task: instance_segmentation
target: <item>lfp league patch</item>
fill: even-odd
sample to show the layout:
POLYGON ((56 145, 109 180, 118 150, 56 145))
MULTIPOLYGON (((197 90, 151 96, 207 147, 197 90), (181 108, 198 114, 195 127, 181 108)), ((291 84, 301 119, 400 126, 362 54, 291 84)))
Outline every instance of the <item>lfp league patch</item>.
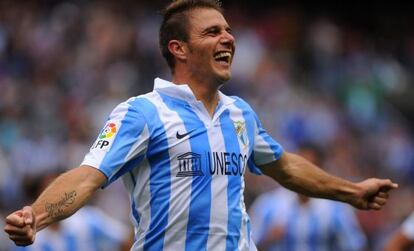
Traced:
POLYGON ((100 150, 109 151, 110 148, 112 144, 119 129, 119 124, 115 122, 111 121, 108 121, 105 126, 100 133, 97 139, 93 145, 92 145, 91 149, 96 149, 100 150))

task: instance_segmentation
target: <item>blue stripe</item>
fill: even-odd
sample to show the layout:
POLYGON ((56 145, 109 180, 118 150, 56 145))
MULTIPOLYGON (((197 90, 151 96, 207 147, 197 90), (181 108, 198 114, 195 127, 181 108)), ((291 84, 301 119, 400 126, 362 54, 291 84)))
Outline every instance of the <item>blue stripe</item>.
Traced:
POLYGON ((297 241, 295 238, 297 236, 296 231, 296 226, 298 222, 297 220, 298 214, 300 207, 296 204, 291 210, 289 215, 288 216, 286 234, 286 238, 285 245, 286 245, 283 250, 295 250, 295 245, 297 241))
POLYGON ((138 156, 130 160, 121 167, 115 175, 111 177, 108 183, 111 183, 116 180, 120 177, 126 173, 131 171, 134 167, 137 167, 144 157, 144 155, 140 155, 142 156, 138 156))
POLYGON ((42 250, 45 251, 54 251, 51 245, 48 243, 46 245, 46 243, 42 245, 42 250))
POLYGON ((77 245, 77 241, 75 236, 69 234, 65 235, 65 236, 67 251, 76 251, 78 250, 77 245))
MULTIPOLYGON (((208 173, 208 168, 207 163, 203 161, 201 164, 201 169, 205 175, 203 176, 192 176, 192 182, 191 199, 190 203, 186 239, 186 251, 192 251, 196 250, 199 251, 206 250, 208 238, 211 206, 211 177, 208 173)), ((170 110, 173 110, 177 112, 184 124, 184 126, 187 132, 195 130, 203 133, 196 133, 197 136, 194 136, 189 139, 190 146, 193 153, 203 154, 207 151, 211 151, 208 138, 207 131, 203 123, 200 119, 194 112, 187 102, 173 98, 164 94, 160 93, 163 100, 170 110)))
POLYGON ((141 159, 135 159, 133 164, 125 164, 125 159, 128 153, 133 145, 141 134, 144 128, 146 123, 145 119, 141 113, 137 110, 132 108, 130 105, 121 123, 121 125, 112 145, 109 152, 105 156, 99 168, 107 176, 108 182, 104 185, 107 186, 117 178, 129 171, 133 168, 138 164, 137 160, 143 160, 141 159))
MULTIPOLYGON (((276 216, 280 213, 279 211, 281 210, 280 206, 281 206, 280 202, 272 193, 272 197, 264 197, 267 199, 263 201, 259 205, 263 207, 263 215, 262 220, 263 222, 259 234, 258 242, 262 242, 266 236, 272 229, 272 228, 276 226, 274 220, 277 217, 281 218, 279 217, 281 216, 276 216), (272 205, 269 205, 268 201, 272 201, 272 205)), ((278 242, 277 244, 272 244, 270 248, 271 249, 273 248, 282 246, 282 244, 278 242)))
POLYGON ((328 232, 329 232, 328 248, 330 248, 327 250, 336 250, 340 247, 336 244, 338 243, 338 238, 337 240, 336 234, 338 231, 338 223, 336 220, 336 214, 335 216, 336 206, 333 204, 329 206, 333 208, 331 209, 330 210, 330 217, 328 222, 329 224, 328 232))
MULTIPOLYGON (((238 250, 238 243, 240 236, 240 231, 242 218, 242 214, 240 204, 241 182, 242 174, 239 175, 238 172, 243 173, 244 170, 233 172, 234 164, 229 166, 233 170, 229 170, 232 174, 227 176, 228 180, 227 190, 228 216, 227 232, 226 245, 226 250, 231 251, 238 250)), ((238 141, 238 136, 234 126, 234 122, 230 118, 230 113, 228 109, 222 113, 220 120, 221 127, 225 145, 226 152, 229 153, 228 157, 225 162, 233 163, 232 162, 233 153, 235 156, 239 156, 240 152, 240 147, 238 141)), ((244 167, 239 166, 240 170, 244 167)))
POLYGON ((250 155, 249 159, 248 160, 248 164, 249 170, 253 173, 258 175, 262 175, 263 173, 256 165, 254 161, 254 153, 253 151, 250 155))
MULTIPOLYGON (((336 233, 344 234, 342 231, 342 226, 341 222, 339 218, 341 213, 342 213, 341 208, 338 203, 333 206, 334 209, 332 213, 333 215, 333 219, 335 228, 334 228, 336 233)), ((339 238, 335 236, 335 248, 340 249, 338 248, 342 248, 339 238)))
POLYGON ((335 209, 334 211, 336 224, 337 230, 336 228, 337 235, 340 235, 341 239, 346 241, 339 242, 339 237, 335 238, 338 240, 338 248, 350 250, 357 250, 362 249, 364 245, 364 241, 361 237, 360 232, 356 224, 357 224, 355 217, 350 213, 352 213, 351 209, 345 208, 345 206, 335 202, 335 209))
POLYGON ((253 152, 255 132, 255 122, 254 113, 253 111, 248 104, 239 98, 235 96, 236 100, 235 104, 240 110, 241 108, 242 112, 244 118, 248 136, 249 142, 249 153, 248 164, 249 170, 253 173, 258 174, 262 174, 261 170, 258 168, 254 162, 254 152, 253 152))
MULTIPOLYGON (((308 234, 308 239, 310 250, 314 251, 318 251, 321 250, 319 244, 323 237, 322 234, 323 234, 320 230, 320 224, 317 217, 316 213, 320 213, 319 212, 315 212, 312 208, 309 208, 309 216, 308 229, 309 227, 308 234)), ((310 207, 313 205, 310 205, 311 201, 305 206, 310 207)))
MULTIPOLYGON (((133 217, 135 220, 137 225, 139 225, 140 221, 140 216, 136 208, 135 198, 134 198, 133 193, 132 191, 131 194, 131 202, 132 200, 131 206, 131 210, 133 217)), ((130 170, 129 174, 133 184, 133 187, 135 188, 136 184, 136 181, 134 176, 132 172, 130 170)), ((135 189, 133 189, 131 190, 134 191, 135 189)))
POLYGON ((92 247, 95 251, 99 251, 100 250, 100 246, 99 243, 101 242, 105 235, 104 234, 100 228, 101 227, 95 214, 88 213, 88 218, 87 218, 90 231, 92 237, 93 243, 91 243, 91 249, 92 247))
POLYGON ((171 184, 170 159, 168 149, 169 148, 166 133, 162 122, 160 118, 156 107, 151 102, 144 98, 139 98, 130 103, 133 105, 141 108, 144 114, 145 118, 151 118, 151 120, 147 120, 148 124, 148 127, 151 137, 148 144, 147 157, 150 167, 150 192, 151 196, 150 200, 151 214, 150 225, 145 237, 144 250, 163 250, 165 232, 168 222, 168 216, 170 196, 171 193, 170 188, 171 184))
POLYGON ((11 251, 28 251, 33 249, 32 246, 22 247, 17 246, 13 245, 11 248, 11 251))

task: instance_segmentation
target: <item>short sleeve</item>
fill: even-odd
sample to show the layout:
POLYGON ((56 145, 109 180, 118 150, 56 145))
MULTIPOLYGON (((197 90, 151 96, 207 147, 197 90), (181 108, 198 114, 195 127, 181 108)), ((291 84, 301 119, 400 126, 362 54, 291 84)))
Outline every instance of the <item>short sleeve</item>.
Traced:
POLYGON ((413 240, 414 240, 414 212, 403 222, 402 227, 402 231, 403 233, 408 239, 413 240))
POLYGON ((249 104, 239 97, 233 96, 236 101, 235 103, 238 108, 241 109, 246 123, 251 150, 250 155, 248 161, 248 166, 250 171, 256 174, 263 174, 258 166, 264 165, 270 163, 279 159, 283 153, 283 149, 281 145, 272 138, 266 131, 263 127, 257 115, 254 111, 249 104))
POLYGON ((254 131, 253 150, 251 155, 249 159, 249 167, 252 172, 257 174, 261 174, 260 168, 257 166, 268 164, 277 160, 282 156, 284 150, 281 145, 270 136, 263 127, 257 115, 253 111, 254 121, 254 131))
POLYGON ((149 134, 145 117, 142 114, 137 107, 133 107, 128 101, 120 104, 113 110, 100 133, 82 162, 82 165, 88 165, 96 168, 105 174, 108 179, 106 186, 127 172, 130 171, 141 162, 146 152, 148 144, 149 134))

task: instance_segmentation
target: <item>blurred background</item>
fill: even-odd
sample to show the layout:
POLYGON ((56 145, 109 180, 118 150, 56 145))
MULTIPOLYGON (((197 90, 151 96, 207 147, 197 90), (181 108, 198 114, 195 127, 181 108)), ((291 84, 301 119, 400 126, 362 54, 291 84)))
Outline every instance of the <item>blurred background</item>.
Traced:
MULTIPOLYGON (((413 139, 414 113, 414 29, 413 4, 392 2, 366 2, 362 5, 343 1, 328 4, 311 1, 225 1, 223 3, 227 20, 233 28, 237 43, 232 80, 223 87, 224 93, 240 96, 249 102, 257 112, 269 133, 289 151, 295 151, 302 143, 311 143, 318 146, 324 152, 323 167, 331 173, 356 181, 372 176, 390 177, 400 184, 400 189, 395 192, 384 210, 377 212, 357 211, 359 221, 369 240, 370 250, 380 250, 383 241, 414 208, 414 143, 413 139)), ((158 29, 161 17, 159 10, 169 1, 15 1, 1 0, 0 5, 0 208, 1 222, 7 214, 32 201, 33 187, 41 176, 50 171, 65 170, 79 165, 115 105, 129 98, 152 90, 153 79, 158 76, 168 79, 171 75, 158 50, 158 29)), ((119 180, 114 185, 99 193, 92 202, 119 220, 128 225, 129 201, 119 180)), ((273 188, 276 184, 263 178, 248 175, 245 195, 247 208, 261 194, 273 188)), ((1 230, 0 237, 0 250, 8 250, 9 243, 1 230)))

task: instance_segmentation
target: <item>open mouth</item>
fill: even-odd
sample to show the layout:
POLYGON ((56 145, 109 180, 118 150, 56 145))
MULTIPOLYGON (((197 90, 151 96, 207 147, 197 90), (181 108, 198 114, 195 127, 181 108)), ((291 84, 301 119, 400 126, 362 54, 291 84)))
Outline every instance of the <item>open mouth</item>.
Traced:
POLYGON ((214 55, 214 59, 221 64, 226 64, 226 65, 231 63, 231 60, 232 56, 231 52, 227 51, 220 51, 222 52, 218 52, 214 55))

